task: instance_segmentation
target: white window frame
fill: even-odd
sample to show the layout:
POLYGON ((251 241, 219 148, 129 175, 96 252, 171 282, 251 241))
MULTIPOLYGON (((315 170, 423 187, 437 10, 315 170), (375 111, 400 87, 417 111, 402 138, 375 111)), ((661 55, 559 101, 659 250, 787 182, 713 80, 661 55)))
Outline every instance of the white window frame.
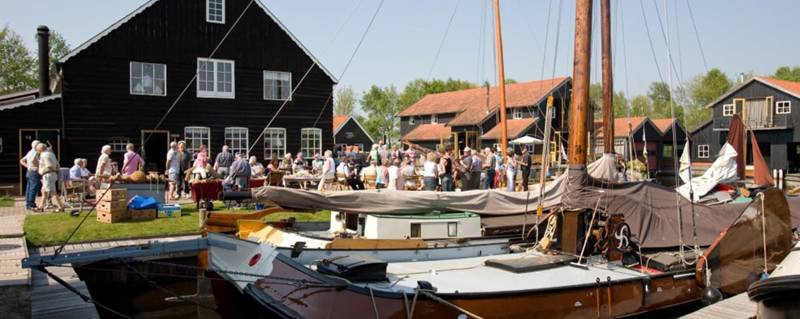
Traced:
POLYGON ((210 23, 226 24, 225 23, 225 18, 226 14, 225 9, 225 0, 206 0, 206 21, 210 23), (217 1, 221 2, 221 19, 220 21, 214 20, 211 19, 210 8, 210 2, 213 1, 217 1))
POLYGON ((523 110, 522 108, 512 108, 512 119, 522 119, 524 115, 523 110))
POLYGON ((791 112, 791 101, 787 100, 783 100, 785 101, 779 101, 775 103, 775 113, 778 114, 790 114, 791 112))
POLYGON ((247 155, 249 148, 249 129, 246 127, 225 127, 224 132, 224 142, 228 147, 232 154, 238 153, 247 155), (235 147, 234 144, 239 144, 235 147))
POLYGON ((735 104, 723 104, 722 111, 722 115, 725 117, 731 117, 736 114, 735 104))
POLYGON ((710 156, 710 146, 707 144, 699 144, 697 150, 697 158, 709 158, 710 156))
POLYGON ((301 152, 304 158, 312 158, 315 153, 321 154, 322 150, 322 129, 318 128, 301 128, 301 136, 300 140, 301 144, 301 152), (309 140, 308 138, 309 134, 313 134, 313 139, 309 140))
MULTIPOLYGON (((263 96, 264 100, 281 101, 291 101, 293 93, 292 78, 292 73, 290 72, 281 71, 263 70, 262 76, 263 86, 263 96), (281 96, 275 97, 268 97, 267 94, 268 90, 267 89, 267 74, 272 74, 280 76, 284 75, 288 75, 288 96, 285 98, 279 97, 281 96)), ((276 81, 281 81, 280 79, 276 81)))
POLYGON ((126 148, 127 144, 131 142, 132 141, 128 138, 124 137, 111 137, 108 144, 111 148, 113 153, 124 153, 127 151, 126 148))
POLYGON ((415 120, 413 116, 410 116, 408 122, 409 126, 411 126, 415 125, 415 120))
POLYGON ((281 160, 286 153, 286 128, 265 128, 263 134, 262 141, 263 139, 263 157, 265 160, 270 158, 273 152, 279 152, 275 155, 277 160, 281 160), (281 143, 281 147, 276 147, 272 145, 273 142, 279 140, 274 137, 278 134, 282 135, 281 143), (271 143, 268 145, 266 144, 271 143))
POLYGON ((184 129, 184 140, 186 143, 186 148, 194 153, 198 150, 200 145, 205 145, 207 150, 211 149, 211 132, 210 127, 194 126, 185 126, 184 129), (196 137, 195 134, 203 134, 203 132, 207 133, 205 137, 196 137), (200 139, 200 143, 195 146, 194 140, 200 139), (190 137, 190 130, 192 135, 190 137))
POLYGON ((166 64, 154 63, 135 61, 129 61, 129 94, 132 95, 160 96, 166 96, 167 90, 167 69, 166 64), (153 81, 153 86, 152 84, 153 91, 152 93, 142 92, 135 92, 133 82, 133 74, 134 64, 138 64, 141 69, 142 79, 141 77, 142 84, 144 81, 144 65, 151 65, 153 68, 153 72, 151 81, 153 81), (155 76, 155 67, 163 67, 163 79, 164 85, 163 92, 159 94, 155 92, 156 84, 157 80, 155 76))
POLYGON ((196 85, 198 98, 216 98, 235 99, 235 61, 231 60, 202 58, 197 58, 197 65, 196 72, 197 76, 196 85), (223 64, 230 64, 231 68, 231 92, 219 91, 218 87, 221 83, 217 78, 219 66, 223 64), (212 77, 211 81, 212 85, 212 91, 205 90, 201 90, 200 83, 200 66, 201 62, 210 62, 215 67, 211 72, 212 77))
POLYGON ((438 115, 436 114, 431 114, 430 119, 430 123, 433 124, 438 124, 438 115))
POLYGON ((446 226, 447 230, 447 237, 458 237, 458 222, 447 222, 446 226), (451 232, 451 226, 453 226, 453 232, 451 232))

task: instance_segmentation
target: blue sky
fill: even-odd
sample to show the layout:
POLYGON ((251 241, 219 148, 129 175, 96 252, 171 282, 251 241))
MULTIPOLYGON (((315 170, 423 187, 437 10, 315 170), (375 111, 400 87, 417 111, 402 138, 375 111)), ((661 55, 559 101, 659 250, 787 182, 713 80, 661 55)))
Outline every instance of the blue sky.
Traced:
MULTIPOLYGON (((340 83, 361 92, 373 84, 402 86, 415 78, 455 78, 473 81, 495 81, 493 53, 493 24, 490 0, 386 0, 362 46, 340 83), (453 22, 446 39, 442 41, 450 16, 455 12, 453 22), (443 43, 438 61, 433 63, 439 44, 443 43), (488 18, 483 29, 481 22, 484 16, 488 18), (481 63, 481 47, 486 49, 481 63)), ((800 1, 790 0, 757 1, 753 0, 689 0, 709 68, 718 67, 732 77, 742 71, 768 75, 781 65, 800 65, 796 13, 800 11, 800 1)), ((688 12, 687 0, 614 1, 615 89, 628 91, 628 95, 644 93, 651 81, 660 80, 645 28, 641 5, 644 4, 645 14, 663 77, 667 77, 665 41, 660 31, 654 3, 664 20, 665 4, 669 13, 669 33, 675 66, 674 79, 687 81, 705 68, 688 12)), ((561 75, 571 75, 574 1, 562 0, 501 0, 502 23, 507 77, 522 81, 561 75), (559 3, 561 3, 560 29, 556 37, 559 3), (551 21, 546 43, 547 17, 549 12, 551 21), (554 71, 554 55, 556 44, 558 48, 554 71)), ((340 75, 379 2, 375 0, 261 0, 335 75, 340 75)), ((1 0, 0 24, 6 24, 23 36, 30 49, 35 50, 34 36, 36 25, 44 24, 62 33, 73 48, 139 6, 145 0, 1 0)), ((599 41, 593 51, 593 68, 600 68, 594 58, 599 55, 599 41)), ((599 19, 595 19, 595 41, 599 39, 599 19)), ((599 82, 599 72, 592 72, 592 82, 599 82)))

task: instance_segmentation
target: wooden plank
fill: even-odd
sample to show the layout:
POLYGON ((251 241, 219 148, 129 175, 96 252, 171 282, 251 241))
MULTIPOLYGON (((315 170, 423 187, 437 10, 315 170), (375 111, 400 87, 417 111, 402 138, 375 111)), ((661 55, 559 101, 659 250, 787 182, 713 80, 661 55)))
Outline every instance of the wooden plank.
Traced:
POLYGON ((745 292, 740 294, 732 297, 706 307, 682 317, 680 318, 689 319, 727 319, 748 318, 752 318, 756 316, 757 308, 757 304, 751 301, 745 292))

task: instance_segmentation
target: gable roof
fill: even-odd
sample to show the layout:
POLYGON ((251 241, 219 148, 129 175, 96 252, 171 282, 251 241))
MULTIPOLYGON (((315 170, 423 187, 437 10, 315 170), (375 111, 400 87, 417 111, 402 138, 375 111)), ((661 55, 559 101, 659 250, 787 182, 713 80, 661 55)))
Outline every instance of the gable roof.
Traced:
MULTIPOLYGON (((106 28, 71 51, 58 61, 62 63, 77 55, 110 33, 129 21, 135 16, 149 8, 160 0, 149 0, 136 9, 106 28)), ((312 61, 336 84, 338 80, 301 42, 300 42, 276 16, 259 0, 252 0, 257 5, 288 35, 291 40, 296 43, 312 61)))
POLYGON ((333 132, 334 138, 345 125, 348 121, 352 120, 359 128, 369 139, 370 141, 374 143, 374 140, 356 118, 348 115, 341 115, 337 116, 334 116, 332 121, 333 127, 333 132))
POLYGON ((660 119, 650 119, 650 120, 653 124, 655 126, 660 130, 662 135, 667 133, 672 127, 673 122, 675 122, 675 124, 679 129, 683 129, 683 127, 677 119, 671 118, 662 118, 660 119))
MULTIPOLYGON (((450 126, 479 124, 496 112, 499 103, 498 88, 494 87, 489 88, 483 87, 427 95, 398 114, 398 116, 414 116, 447 113, 458 113, 456 117, 446 125, 450 126)), ((570 80, 569 76, 550 79, 511 84, 506 84, 506 102, 508 108, 531 106, 541 102, 551 92, 570 80)))
MULTIPOLYGON (((638 131, 643 125, 643 124, 649 120, 647 117, 627 117, 623 118, 614 118, 614 137, 626 137, 629 135, 628 128, 628 123, 632 124, 631 125, 631 133, 638 131)), ((602 121, 594 121, 594 126, 595 138, 602 138, 604 135, 604 129, 602 121)))
POLYGON ((61 94, 52 94, 47 96, 39 98, 23 100, 18 102, 0 105, 0 111, 3 111, 21 107, 35 104, 49 101, 59 99, 61 98, 61 94))
POLYGON ((800 99, 800 82, 782 80, 771 77, 765 77, 757 76, 735 86, 715 100, 708 104, 705 108, 710 108, 712 107, 744 87, 755 81, 759 82, 800 99))
MULTIPOLYGON (((515 119, 507 120, 507 134, 508 139, 514 139, 519 137, 529 129, 532 125, 538 121, 538 118, 525 118, 523 119, 515 119)), ((496 125, 481 137, 483 139, 495 140, 499 140, 501 136, 501 125, 496 125)))
POLYGON ((452 132, 450 127, 443 124, 420 124, 405 135, 402 138, 403 141, 437 141, 442 138, 449 139, 452 132))

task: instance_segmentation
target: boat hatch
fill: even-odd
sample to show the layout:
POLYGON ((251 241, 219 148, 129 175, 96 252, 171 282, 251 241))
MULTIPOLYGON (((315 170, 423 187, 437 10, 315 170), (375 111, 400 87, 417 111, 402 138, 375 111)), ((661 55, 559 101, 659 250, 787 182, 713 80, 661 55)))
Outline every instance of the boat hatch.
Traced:
POLYGON ((317 264, 317 271, 323 274, 335 276, 343 278, 353 282, 377 282, 386 281, 386 274, 387 262, 367 256, 357 255, 352 256, 341 256, 323 260, 317 264))
POLYGON ((577 260, 577 257, 569 255, 538 255, 534 256, 527 256, 511 259, 490 259, 485 262, 486 266, 497 268, 516 273, 524 273, 552 268, 568 264, 577 260))

